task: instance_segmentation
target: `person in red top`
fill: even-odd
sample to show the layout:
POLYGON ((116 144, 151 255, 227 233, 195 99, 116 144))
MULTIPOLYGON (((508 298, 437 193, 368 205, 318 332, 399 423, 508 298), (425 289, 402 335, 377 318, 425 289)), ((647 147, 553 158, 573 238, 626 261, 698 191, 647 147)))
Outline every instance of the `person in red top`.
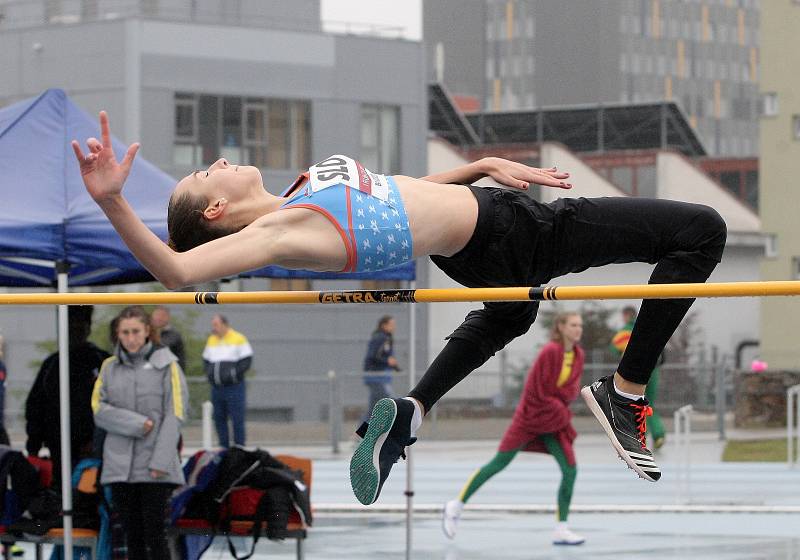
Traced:
POLYGON ((572 415, 568 405, 578 397, 585 353, 577 344, 581 338, 583 327, 581 315, 574 313, 564 313, 556 317, 551 334, 551 341, 544 346, 529 371, 525 385, 511 423, 501 441, 497 453, 491 461, 476 471, 467 482, 457 499, 446 502, 443 512, 443 531, 448 538, 454 538, 458 522, 465 503, 490 478, 505 468, 520 451, 548 453, 554 457, 562 472, 562 478, 558 493, 558 522, 553 535, 553 545, 581 545, 585 539, 569 530, 566 523, 577 471, 576 461, 572 444, 577 434, 571 423, 572 415))

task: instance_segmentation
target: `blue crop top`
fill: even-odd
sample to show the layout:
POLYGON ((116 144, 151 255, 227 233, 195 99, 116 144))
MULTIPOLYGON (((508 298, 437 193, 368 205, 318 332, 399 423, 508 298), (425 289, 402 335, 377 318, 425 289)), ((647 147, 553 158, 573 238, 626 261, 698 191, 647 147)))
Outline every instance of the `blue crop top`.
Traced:
POLYGON ((284 192, 283 196, 291 195, 281 208, 307 208, 323 214, 336 228, 341 236, 347 252, 347 262, 341 272, 366 272, 386 269, 403 264, 412 259, 413 246, 408 219, 396 184, 392 177, 372 173, 358 162, 346 156, 334 155, 313 166, 284 192))

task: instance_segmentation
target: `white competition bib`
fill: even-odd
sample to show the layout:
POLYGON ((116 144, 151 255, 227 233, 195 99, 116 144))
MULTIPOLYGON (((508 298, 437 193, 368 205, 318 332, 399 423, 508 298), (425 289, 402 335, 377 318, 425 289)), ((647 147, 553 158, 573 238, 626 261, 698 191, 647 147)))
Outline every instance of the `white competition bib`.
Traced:
POLYGON ((384 175, 372 173, 357 161, 344 155, 333 155, 309 168, 309 176, 312 192, 318 192, 333 185, 344 184, 349 187, 373 196, 385 202, 389 200, 388 178, 384 175))

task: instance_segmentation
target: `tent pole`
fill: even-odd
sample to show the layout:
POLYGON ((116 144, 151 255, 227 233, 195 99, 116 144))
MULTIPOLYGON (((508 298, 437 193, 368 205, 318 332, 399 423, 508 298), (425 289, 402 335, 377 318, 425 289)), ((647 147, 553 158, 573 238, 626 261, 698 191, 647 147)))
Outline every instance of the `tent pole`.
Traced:
MULTIPOLYGON (((411 560, 412 556, 413 508, 413 474, 412 451, 410 447, 406 449, 407 460, 406 471, 406 498, 407 502, 406 513, 406 560, 411 560)), ((409 309, 409 342, 410 346, 409 353, 409 390, 413 389, 416 383, 416 306, 410 304, 409 309)), ((416 282, 412 280, 408 284, 408 288, 412 290, 416 288, 416 282)))
MULTIPOLYGON (((59 382, 60 424, 62 499, 64 538, 64 560, 73 560, 72 502, 71 471, 70 409, 69 394, 69 350, 68 327, 68 306, 59 304, 58 309, 59 382)), ((68 276, 69 264, 65 261, 58 261, 56 265, 58 293, 64 293, 68 292, 68 276)))

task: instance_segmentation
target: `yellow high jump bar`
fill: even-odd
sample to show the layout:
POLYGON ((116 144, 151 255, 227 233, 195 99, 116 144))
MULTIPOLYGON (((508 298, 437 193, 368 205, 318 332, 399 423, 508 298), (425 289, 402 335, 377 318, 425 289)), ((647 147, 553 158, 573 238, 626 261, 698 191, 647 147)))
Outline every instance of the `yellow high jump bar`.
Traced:
POLYGON ((97 293, 22 293, 0 294, 0 305, 90 305, 205 304, 339 304, 516 301, 581 300, 658 299, 734 297, 800 296, 800 281, 757 281, 752 282, 582 286, 566 286, 479 288, 318 291, 197 292, 97 293))

